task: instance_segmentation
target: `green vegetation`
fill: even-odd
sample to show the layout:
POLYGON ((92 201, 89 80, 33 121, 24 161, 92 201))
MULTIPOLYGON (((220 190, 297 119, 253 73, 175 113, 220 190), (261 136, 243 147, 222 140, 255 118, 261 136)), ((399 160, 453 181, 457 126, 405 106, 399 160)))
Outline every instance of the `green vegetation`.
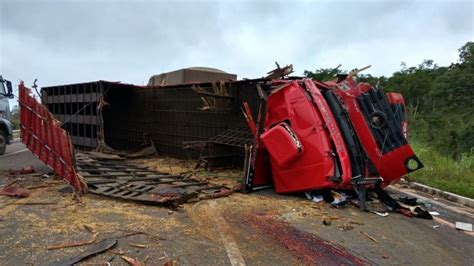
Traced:
POLYGON ((443 155, 432 149, 429 145, 411 142, 411 144, 420 159, 424 162, 425 166, 424 168, 409 175, 409 179, 413 181, 419 182, 427 185, 468 197, 474 198, 474 156, 469 154, 462 154, 458 160, 454 160, 449 156, 443 155))
POLYGON ((11 121, 13 130, 15 130, 19 129, 20 121, 19 113, 19 109, 18 106, 14 106, 11 111, 11 118, 10 123, 11 121))
MULTIPOLYGON (((411 179, 455 193, 474 198, 474 42, 469 42, 459 49, 459 61, 445 67, 440 67, 431 60, 425 60, 418 66, 408 67, 405 63, 401 63, 401 69, 389 77, 382 76, 378 77, 367 74, 358 76, 358 80, 374 84, 378 83, 387 92, 395 91, 403 94, 406 102, 409 118, 409 140, 420 158, 425 163, 425 168, 410 175, 411 179)), ((304 71, 306 76, 315 78, 323 81, 333 79, 336 74, 348 73, 338 68, 327 68, 314 71, 304 71)))

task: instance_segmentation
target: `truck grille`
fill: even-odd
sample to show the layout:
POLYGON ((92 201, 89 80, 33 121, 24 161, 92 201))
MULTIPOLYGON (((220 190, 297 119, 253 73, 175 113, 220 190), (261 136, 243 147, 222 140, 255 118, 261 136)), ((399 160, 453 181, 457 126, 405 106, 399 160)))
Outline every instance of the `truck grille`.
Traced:
POLYGON ((399 122, 396 118, 386 98, 382 89, 371 88, 368 92, 364 93, 357 97, 360 108, 375 139, 377 144, 382 152, 382 154, 385 154, 407 144, 407 141, 403 135, 399 122))

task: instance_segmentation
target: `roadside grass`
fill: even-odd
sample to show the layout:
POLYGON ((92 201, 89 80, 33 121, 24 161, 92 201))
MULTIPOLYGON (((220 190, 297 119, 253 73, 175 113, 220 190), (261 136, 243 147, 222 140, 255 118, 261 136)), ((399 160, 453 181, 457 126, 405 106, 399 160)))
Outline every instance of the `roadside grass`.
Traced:
POLYGON ((449 157, 440 154, 428 146, 420 143, 410 143, 415 152, 423 163, 425 167, 420 170, 416 171, 409 175, 409 180, 417 182, 443 190, 471 198, 474 198, 474 154, 463 154, 460 160, 456 161, 449 157))

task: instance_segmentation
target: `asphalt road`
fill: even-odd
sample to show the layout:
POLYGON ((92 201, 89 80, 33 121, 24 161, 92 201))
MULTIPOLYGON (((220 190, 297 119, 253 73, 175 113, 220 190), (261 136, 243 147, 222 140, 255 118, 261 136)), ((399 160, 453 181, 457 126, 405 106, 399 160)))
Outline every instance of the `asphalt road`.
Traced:
POLYGON ((16 170, 20 170, 25 167, 32 166, 36 171, 41 172, 45 172, 45 173, 50 171, 48 167, 37 158, 29 151, 23 143, 17 141, 10 145, 7 145, 6 151, 4 155, 0 156, 0 170, 10 170, 8 169, 16 170))
MULTIPOLYGON (((111 250, 88 259, 83 263, 92 265, 109 261, 113 265, 128 265, 119 254, 138 259, 148 265, 163 264, 166 260, 176 261, 180 265, 287 265, 316 264, 321 265, 376 264, 429 265, 474 265, 474 234, 455 230, 452 226, 453 221, 474 222, 473 210, 433 199, 428 195, 421 195, 431 209, 441 213, 435 220, 412 218, 393 213, 383 217, 348 206, 343 209, 336 209, 325 203, 319 204, 309 201, 302 197, 278 195, 269 190, 251 194, 236 193, 228 197, 187 204, 175 211, 163 207, 149 206, 86 194, 83 204, 73 201, 70 194, 57 192, 65 185, 56 183, 45 187, 40 186, 46 182, 58 182, 58 180, 32 180, 23 180, 33 187, 31 196, 22 199, 0 196, 0 265, 54 265, 87 249, 89 245, 68 248, 48 249, 48 246, 65 242, 90 240, 93 234, 86 229, 85 225, 98 233, 98 241, 119 236, 117 246, 111 250), (142 233, 132 236, 122 236, 129 231, 138 231, 142 233), (330 225, 324 225, 322 220, 331 220, 330 225)), ((0 160, 0 169, 21 168, 31 165, 40 170, 48 169, 20 144, 13 144, 0 160)), ((11 182, 12 178, 0 175, 0 183, 11 182)), ((417 193, 412 191, 401 189, 402 193, 417 193)), ((392 193, 400 193, 398 189, 392 193)))

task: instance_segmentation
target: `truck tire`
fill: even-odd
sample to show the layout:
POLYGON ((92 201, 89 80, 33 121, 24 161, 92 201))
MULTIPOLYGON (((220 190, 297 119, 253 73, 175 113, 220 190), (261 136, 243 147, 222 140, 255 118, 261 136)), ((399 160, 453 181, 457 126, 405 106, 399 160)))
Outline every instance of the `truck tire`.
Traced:
POLYGON ((6 135, 4 131, 2 130, 0 130, 0 156, 4 154, 6 149, 7 141, 6 135))

